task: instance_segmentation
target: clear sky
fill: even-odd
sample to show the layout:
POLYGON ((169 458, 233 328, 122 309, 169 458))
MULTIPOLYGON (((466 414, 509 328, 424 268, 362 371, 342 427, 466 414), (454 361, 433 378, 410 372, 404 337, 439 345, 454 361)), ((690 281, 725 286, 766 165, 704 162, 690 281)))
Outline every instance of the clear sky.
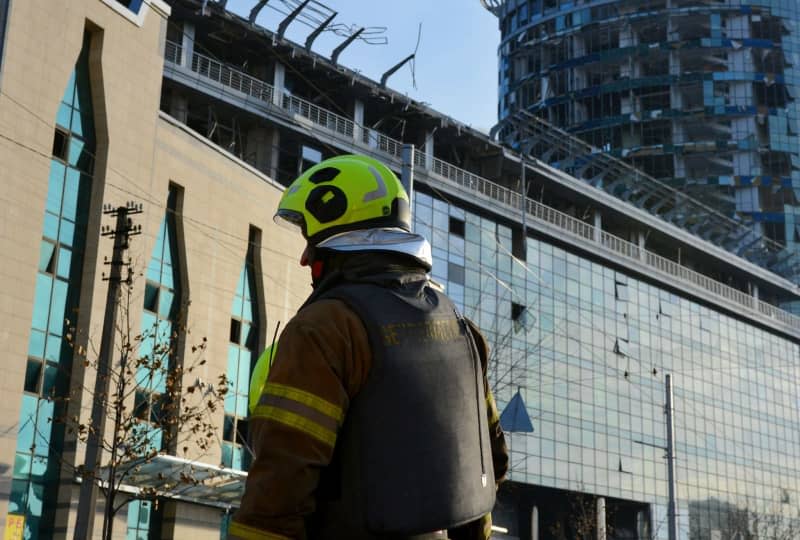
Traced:
MULTIPOLYGON (((413 52, 417 42, 419 24, 422 23, 422 34, 416 61, 416 90, 414 86, 410 68, 406 66, 391 77, 387 85, 417 100, 427 103, 433 108, 475 128, 487 131, 497 122, 497 50, 499 35, 497 19, 482 7, 479 0, 324 0, 323 3, 339 13, 335 21, 346 25, 386 27, 387 45, 369 45, 361 41, 354 42, 340 55, 339 62, 375 80, 380 80, 382 73, 413 52)), ((274 31, 284 16, 276 10, 286 13, 290 10, 284 0, 270 0, 260 13, 257 23, 274 31)), ((344 39, 326 31, 314 44, 314 51, 329 57, 332 50, 344 39)), ((289 27, 287 37, 303 44, 311 29, 298 20, 289 27)), ((257 0, 229 0, 227 8, 246 17, 257 0)))

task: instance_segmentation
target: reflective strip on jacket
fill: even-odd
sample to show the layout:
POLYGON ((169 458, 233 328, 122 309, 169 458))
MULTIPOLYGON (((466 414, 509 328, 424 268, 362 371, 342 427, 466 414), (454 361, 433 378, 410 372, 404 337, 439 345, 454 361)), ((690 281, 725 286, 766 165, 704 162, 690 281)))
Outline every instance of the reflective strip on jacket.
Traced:
MULTIPOLYGON (((249 423, 251 443, 256 456, 248 472, 247 489, 230 530, 229 538, 278 538, 303 539, 307 537, 306 525, 316 510, 320 474, 332 461, 338 433, 351 402, 366 382, 373 361, 366 329, 356 313, 340 300, 323 299, 306 306, 290 322, 282 333, 269 377, 270 386, 249 423)), ((495 482, 503 481, 508 466, 508 455, 494 400, 486 390, 486 410, 495 482)), ((486 518, 449 531, 450 539, 477 540, 487 539, 491 522, 486 518)), ((484 376, 484 387, 488 389, 485 378, 488 353, 485 341, 475 327, 469 323, 477 345, 484 376)))

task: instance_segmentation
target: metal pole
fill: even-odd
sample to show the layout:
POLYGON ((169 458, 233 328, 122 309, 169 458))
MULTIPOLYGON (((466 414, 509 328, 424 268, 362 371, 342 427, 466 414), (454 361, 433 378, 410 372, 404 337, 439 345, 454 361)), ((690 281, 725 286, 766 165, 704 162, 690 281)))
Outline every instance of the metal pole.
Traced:
POLYGON ((596 501, 596 540, 607 540, 607 528, 606 524, 607 520, 606 511, 606 499, 603 497, 598 497, 596 501))
POLYGON ((401 183, 406 191, 409 198, 410 211, 413 215, 413 202, 414 180, 414 164, 415 146, 412 144, 403 144, 401 155, 402 164, 401 175, 401 183))
POLYGON ((675 471, 675 437, 673 396, 671 375, 666 374, 666 404, 665 409, 667 428, 667 451, 669 492, 668 509, 668 536, 669 540, 677 540, 677 533, 678 529, 676 497, 677 485, 675 471))

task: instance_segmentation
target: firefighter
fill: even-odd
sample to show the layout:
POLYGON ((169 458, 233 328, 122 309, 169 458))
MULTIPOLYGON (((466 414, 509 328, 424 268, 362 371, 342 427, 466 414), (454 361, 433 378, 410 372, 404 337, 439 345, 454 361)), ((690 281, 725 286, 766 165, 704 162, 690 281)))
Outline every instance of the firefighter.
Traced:
POLYGON ((475 326, 460 314, 450 299, 429 278, 432 262, 428 240, 411 232, 409 199, 397 177, 382 163, 369 157, 348 155, 328 159, 307 170, 285 190, 275 216, 299 227, 307 242, 300 264, 311 267, 313 292, 280 336, 268 378, 249 423, 254 454, 241 506, 232 521, 228 538, 280 540, 289 539, 485 539, 491 535, 491 517, 496 488, 507 471, 508 456, 498 414, 486 380, 487 344, 475 326))
POLYGON ((251 416, 254 413, 268 376, 269 369, 274 358, 275 344, 273 343, 260 355, 258 359, 251 375, 248 398, 248 409, 251 416))

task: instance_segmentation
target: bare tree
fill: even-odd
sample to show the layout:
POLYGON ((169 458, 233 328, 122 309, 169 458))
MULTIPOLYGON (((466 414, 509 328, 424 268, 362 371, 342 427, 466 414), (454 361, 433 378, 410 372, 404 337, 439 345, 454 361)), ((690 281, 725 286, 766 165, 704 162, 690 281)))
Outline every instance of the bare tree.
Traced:
POLYGON ((129 279, 120 291, 120 316, 115 326, 114 360, 106 372, 102 371, 98 349, 67 321, 68 331, 66 338, 74 352, 74 358, 99 377, 107 377, 104 386, 108 391, 98 396, 88 387, 73 387, 69 396, 51 399, 64 402, 61 409, 69 412, 56 417, 53 421, 64 425, 67 432, 84 444, 101 429, 90 420, 82 418, 74 405, 86 400, 100 401, 107 419, 106 426, 98 436, 102 454, 101 465, 97 470, 81 465, 76 467, 64 461, 85 482, 95 482, 105 499, 103 539, 111 540, 114 516, 131 500, 151 500, 156 502, 166 493, 199 483, 195 468, 190 466, 170 470, 168 477, 159 478, 158 487, 142 486, 132 494, 128 492, 120 497, 128 479, 163 453, 179 454, 191 461, 199 461, 208 455, 218 443, 219 418, 213 416, 221 407, 230 385, 223 373, 208 381, 198 376, 206 362, 207 338, 203 337, 187 348, 191 351, 181 362, 176 345, 191 334, 186 325, 184 316, 175 316, 170 324, 159 321, 137 333, 133 329, 131 317, 135 298, 133 282, 129 279))
MULTIPOLYGON (((598 497, 590 494, 576 492, 568 494, 569 506, 560 517, 550 528, 551 536, 557 540, 592 540, 597 537, 598 515, 598 497)), ((613 529, 611 525, 613 517, 607 509, 605 519, 605 526, 606 534, 609 538, 613 537, 613 529)))
POLYGON ((729 540, 795 540, 800 537, 800 508, 791 504, 788 493, 783 490, 778 498, 760 506, 747 498, 744 505, 739 506, 723 501, 712 499, 690 503, 690 538, 697 539, 706 538, 713 534, 722 539, 729 540))
POLYGON ((800 537, 800 507, 796 504, 791 504, 787 493, 785 498, 783 492, 779 500, 773 501, 765 510, 760 512, 749 510, 751 529, 753 533, 749 538, 761 540, 795 540, 800 537))

